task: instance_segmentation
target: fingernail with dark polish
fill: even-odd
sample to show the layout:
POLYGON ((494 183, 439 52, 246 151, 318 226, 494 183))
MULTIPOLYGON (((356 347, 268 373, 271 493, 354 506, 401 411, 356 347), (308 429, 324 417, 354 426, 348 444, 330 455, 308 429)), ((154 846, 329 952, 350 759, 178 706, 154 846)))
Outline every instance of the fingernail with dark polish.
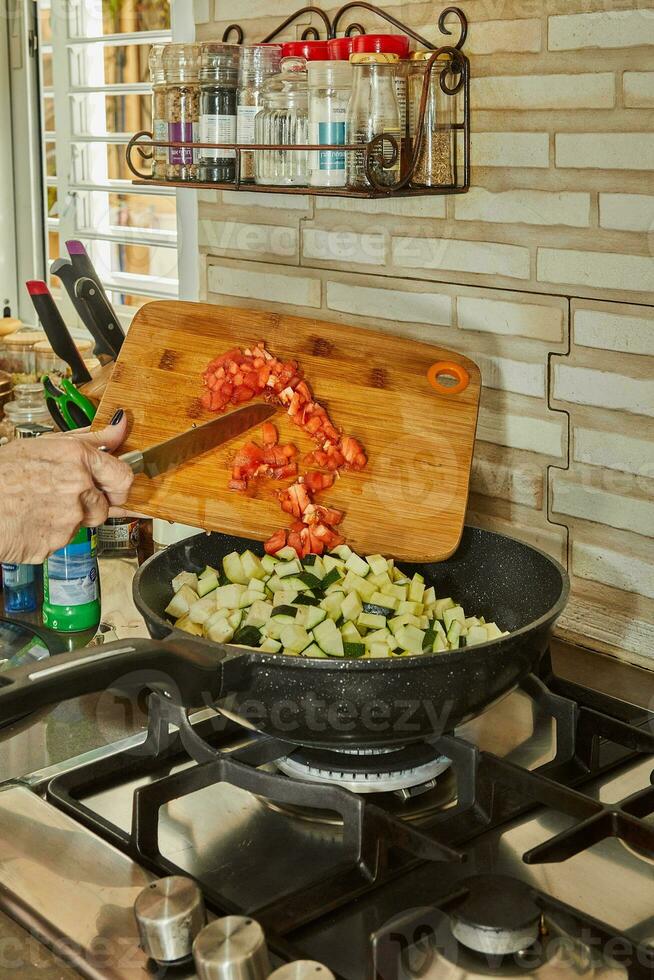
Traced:
POLYGON ((118 425, 122 419, 124 415, 124 409, 119 409, 114 415, 111 420, 110 425, 113 426, 118 425))

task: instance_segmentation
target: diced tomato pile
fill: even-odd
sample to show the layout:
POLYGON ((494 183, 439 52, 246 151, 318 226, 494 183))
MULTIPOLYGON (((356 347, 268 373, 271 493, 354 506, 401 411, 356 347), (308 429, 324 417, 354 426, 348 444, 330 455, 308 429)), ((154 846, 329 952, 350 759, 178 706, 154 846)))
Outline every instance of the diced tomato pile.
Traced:
MULTIPOLYGON (((209 411, 222 412, 230 405, 237 405, 262 395, 268 400, 277 401, 284 405, 291 420, 317 443, 317 448, 305 457, 305 462, 311 469, 294 484, 279 494, 282 509, 296 519, 290 530, 279 530, 266 543, 266 552, 275 554, 288 543, 302 558, 310 553, 321 554, 345 541, 333 528, 342 522, 342 512, 316 505, 312 495, 330 488, 334 483, 336 471, 343 469, 361 470, 367 465, 367 457, 361 444, 351 436, 343 436, 332 422, 325 408, 315 399, 296 360, 281 362, 272 355, 262 341, 252 348, 234 349, 213 360, 202 375, 206 389, 201 400, 203 407, 209 411)), ((236 455, 229 487, 234 491, 245 492, 251 480, 264 477, 280 480, 298 476, 297 449, 292 445, 278 446, 278 433, 273 423, 264 423, 262 437, 263 447, 249 441, 236 455)))

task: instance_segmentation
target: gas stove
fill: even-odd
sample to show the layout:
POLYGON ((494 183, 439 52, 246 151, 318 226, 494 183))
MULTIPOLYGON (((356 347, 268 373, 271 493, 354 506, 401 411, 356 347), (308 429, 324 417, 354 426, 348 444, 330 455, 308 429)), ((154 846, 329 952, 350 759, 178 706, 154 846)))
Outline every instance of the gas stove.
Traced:
POLYGON ((388 750, 340 751, 301 747, 265 737, 236 725, 226 709, 188 716, 156 695, 151 698, 149 733, 0 788, 0 907, 83 977, 115 980, 273 977, 277 980, 404 980, 503 976, 547 979, 654 977, 654 712, 560 679, 547 670, 452 734, 388 750))

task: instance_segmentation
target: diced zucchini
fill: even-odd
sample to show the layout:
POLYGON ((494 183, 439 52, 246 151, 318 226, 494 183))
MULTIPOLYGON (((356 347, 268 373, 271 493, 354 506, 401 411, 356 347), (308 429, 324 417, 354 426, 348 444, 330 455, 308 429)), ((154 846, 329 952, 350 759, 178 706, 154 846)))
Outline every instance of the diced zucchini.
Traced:
POLYGON ((184 571, 178 574, 172 581, 171 585, 174 593, 177 594, 181 589, 185 585, 191 588, 197 594, 198 576, 194 573, 184 571))
POLYGON ((273 612, 273 608, 272 604, 262 600, 256 600, 249 608, 245 622, 246 626, 251 626, 259 628, 263 626, 268 620, 273 612))
POLYGON ((352 659, 358 659, 366 655, 366 646, 362 643, 352 643, 344 642, 344 657, 352 659))
POLYGON ((502 632, 494 622, 485 624, 485 628, 487 633, 487 637, 488 641, 490 641, 502 637, 508 634, 502 632))
POLYGON ((357 591, 363 601, 369 601, 376 590, 375 586, 353 572, 349 570, 343 583, 343 587, 346 592, 357 591))
POLYGON ((401 586, 394 584, 389 584, 391 585, 381 587, 381 592, 395 597, 400 602, 407 600, 408 592, 408 587, 405 585, 401 586))
POLYGON ((420 602, 410 600, 408 601, 401 601, 398 606, 398 613, 401 614, 407 613, 418 616, 422 614, 424 610, 424 605, 420 602))
POLYGON ((280 640, 282 630, 286 627, 284 623, 271 617, 262 628, 262 635, 268 638, 276 640, 280 640))
POLYGON ((294 624, 299 610, 297 607, 290 605, 281 605, 273 608, 271 618, 275 619, 278 623, 282 623, 283 625, 294 624))
POLYGON ((248 591, 257 593, 261 595, 264 595, 266 591, 266 587, 264 581, 260 579, 252 578, 248 583, 247 587, 248 591))
POLYGON ((443 620, 445 610, 454 608, 456 604, 450 597, 437 600, 434 606, 434 611, 437 618, 443 620))
POLYGON ((363 606, 360 598, 357 592, 351 592, 346 596, 341 605, 340 610, 342 615, 346 621, 356 621, 363 611, 363 606))
POLYGON ((370 566, 365 560, 353 552, 352 552, 346 561, 346 568, 363 578, 364 578, 370 573, 370 566))
POLYGON ((389 606, 381 605, 371 602, 367 602, 363 604, 363 612, 374 615, 382 616, 385 618, 389 618, 393 617, 395 610, 389 606))
POLYGON ((353 553, 349 546, 345 545, 340 545, 334 548, 331 553, 337 556, 346 562, 353 553))
POLYGON ((444 610, 443 617, 445 628, 448 632, 451 625, 454 621, 458 621, 461 627, 465 627, 465 612, 461 606, 454 606, 444 610))
POLYGON ((226 578, 233 583, 245 585, 248 581, 250 576, 245 573, 239 554, 237 552, 233 552, 223 558, 223 567, 226 578))
POLYGON ((302 567, 299 560, 295 559, 288 562, 281 562, 276 566, 275 573, 281 579, 293 575, 293 576, 298 575, 299 576, 302 571, 302 567))
POLYGON ((240 596, 238 604, 238 608, 245 608, 251 606, 256 601, 260 599, 261 593, 257 592, 253 592, 247 589, 240 596))
POLYGON ((473 617, 466 617, 464 624, 466 629, 470 629, 472 627, 482 625, 477 617, 471 616, 473 617))
POLYGON ((322 651, 330 656, 337 657, 344 657, 344 648, 342 636, 332 619, 327 619, 314 628, 313 633, 316 642, 322 651))
POLYGON ((341 628, 341 634, 345 643, 358 643, 362 642, 362 638, 361 634, 354 623, 347 621, 341 628))
POLYGON ((375 642, 383 642, 390 646, 394 639, 393 635, 387 628, 377 629, 366 634, 364 641, 367 646, 375 642))
POLYGON ((311 606, 302 606, 299 610, 296 619, 296 624, 302 626, 307 630, 311 630, 320 623, 328 616, 324 609, 311 606))
POLYGON ((391 595, 380 592, 375 592, 372 596, 370 602, 375 605, 381 606, 394 611, 398 609, 400 602, 400 600, 391 595))
POLYGON ((448 646, 447 640, 443 638, 440 634, 436 634, 436 636, 433 647, 432 652, 435 653, 445 652, 449 649, 448 646))
POLYGON ((422 601, 425 607, 430 607, 434 605, 436 601, 435 590, 433 586, 429 588, 425 589, 422 599, 422 601))
POLYGON ((230 585, 218 587, 212 594, 215 599, 215 608, 220 608, 235 609, 240 607, 240 598, 247 590, 244 584, 231 584, 230 585))
POLYGON ((304 581, 301 576, 290 575, 279 580, 283 582, 286 589, 291 589, 298 593, 306 591, 311 592, 311 586, 304 581))
POLYGON ((306 571, 302 571, 298 577, 309 589, 320 589, 322 586, 322 580, 311 572, 306 571))
POLYGON ((299 595, 293 590, 283 590, 275 593, 273 599, 273 604, 275 607, 283 605, 291 605, 295 603, 299 595))
POLYGON ((268 573, 273 573, 275 567, 278 563, 278 559, 274 556, 266 554, 261 560, 261 564, 264 569, 268 573))
POLYGON ((469 646, 487 643, 488 639, 487 628, 484 626, 473 626, 469 628, 466 638, 466 645, 469 646))
POLYGON ((214 592, 197 600, 190 608, 188 614, 189 618, 193 623, 204 624, 216 610, 214 596, 214 592))
POLYGON ((433 647, 436 640, 437 634, 435 630, 431 629, 427 629, 424 634, 423 647, 423 652, 427 653, 433 651, 433 647))
POLYGON ((279 653, 282 649, 282 645, 280 641, 268 637, 261 642, 260 651, 266 653, 279 653))
POLYGON ((341 559, 333 555, 327 554, 322 557, 325 574, 327 574, 334 570, 344 573, 343 570, 346 564, 341 559))
POLYGON ((293 600, 294 604, 300 605, 313 606, 320 606, 320 600, 309 592, 305 592, 300 594, 293 600))
POLYGON ((236 610, 230 613, 227 618, 230 625, 235 632, 239 628, 242 622, 243 616, 242 610, 236 610))
POLYGON ((262 579, 266 576, 266 571, 262 565, 261 560, 249 550, 243 553, 241 560, 243 570, 248 579, 262 579))
POLYGON ((285 546, 277 552, 277 558, 281 561, 287 562, 299 558, 295 549, 289 546, 285 546))
POLYGON ((423 597, 425 590, 424 577, 418 573, 415 573, 409 587, 409 600, 418 603, 422 602, 423 597))
POLYGON ((168 605, 165 610, 166 614, 176 620, 187 616, 190 608, 194 603, 198 601, 199 595, 187 584, 181 586, 168 605))
POLYGON ((461 632, 461 622, 455 619, 450 622, 451 623, 447 633, 447 639, 450 649, 458 649, 460 644, 461 632))
POLYGON ((391 651, 387 644, 383 643, 372 643, 367 649, 367 657, 374 659, 386 659, 391 656, 391 651))
POLYGON ((245 626, 240 628, 235 634, 232 642, 237 645, 257 648, 261 645, 262 638, 260 630, 253 626, 245 626))
POLYGON ((409 614, 404 614, 389 620, 388 621, 388 626, 392 633, 396 636, 401 628, 407 625, 411 625, 417 628, 420 628, 420 620, 416 617, 409 614))
POLYGON ((226 618, 220 618, 211 627, 207 634, 208 638, 214 642, 219 643, 226 643, 230 642, 234 634, 234 628, 226 618))
POLYGON ((421 654, 423 651, 425 633, 413 626, 407 625, 400 629, 395 635, 400 646, 408 652, 414 654, 421 654))
POLYGON ((384 587, 389 587, 392 583, 388 573, 384 573, 377 575, 373 575, 372 573, 367 576, 367 581, 372 582, 379 591, 384 587))
POLYGON ((325 590, 334 585, 340 582, 343 577, 339 568, 331 568, 321 580, 321 588, 325 590))
POLYGON ((320 647, 314 642, 308 647, 302 651, 302 657, 309 658, 328 659, 328 655, 320 649, 320 647))
POLYGON ((382 615, 378 615, 362 612, 357 619, 357 626, 373 629, 381 629, 385 627, 386 623, 386 618, 382 615))
POLYGON ((341 618, 342 612, 342 604, 344 600, 344 593, 340 592, 335 592, 326 596, 321 602, 321 606, 326 612, 328 617, 335 622, 341 618))
POLYGON ((280 638, 284 649, 296 653, 300 653, 312 644, 312 637, 303 627, 296 625, 286 625, 283 629, 280 638))
POLYGON ((366 560, 371 570, 374 575, 379 575, 387 572, 388 568, 388 562, 383 556, 379 555, 366 556, 366 560))
POLYGON ((191 619, 187 616, 177 620, 175 624, 176 628, 185 632, 191 635, 199 636, 203 636, 203 629, 201 625, 190 620, 191 619))

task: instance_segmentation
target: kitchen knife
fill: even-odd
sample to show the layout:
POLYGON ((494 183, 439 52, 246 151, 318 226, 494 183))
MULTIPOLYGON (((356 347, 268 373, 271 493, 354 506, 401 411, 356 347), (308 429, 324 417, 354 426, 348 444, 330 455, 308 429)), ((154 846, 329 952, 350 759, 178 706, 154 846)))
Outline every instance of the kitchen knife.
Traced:
POLYGON ((82 242, 78 240, 68 240, 66 245, 74 271, 78 279, 83 278, 91 279, 97 286, 104 299, 112 320, 113 327, 116 331, 116 335, 124 337, 124 332, 98 274, 86 249, 82 242))
POLYGON ((277 406, 258 403, 244 407, 188 431, 167 441, 142 451, 137 450, 123 454, 120 458, 129 465, 136 475, 144 473, 151 479, 181 465, 188 460, 193 459, 225 443, 253 427, 266 421, 276 413, 277 406))
POLYGON ((85 305, 105 345, 113 351, 113 359, 117 359, 123 344, 125 336, 116 318, 115 312, 111 306, 104 293, 98 286, 95 280, 88 277, 80 277, 75 283, 74 289, 77 300, 85 305))
POLYGON ((73 268, 72 263, 68 260, 61 258, 55 261, 51 267, 51 274, 58 277, 62 281, 78 315, 93 338, 95 343, 93 352, 103 365, 116 359, 116 352, 113 344, 107 342, 94 317, 92 312, 84 301, 76 295, 75 288, 78 277, 73 268))
POLYGON ((91 376, 62 318, 46 283, 42 281, 28 281, 26 285, 39 319, 51 345, 57 356, 71 368, 73 384, 80 385, 91 381, 91 376))

